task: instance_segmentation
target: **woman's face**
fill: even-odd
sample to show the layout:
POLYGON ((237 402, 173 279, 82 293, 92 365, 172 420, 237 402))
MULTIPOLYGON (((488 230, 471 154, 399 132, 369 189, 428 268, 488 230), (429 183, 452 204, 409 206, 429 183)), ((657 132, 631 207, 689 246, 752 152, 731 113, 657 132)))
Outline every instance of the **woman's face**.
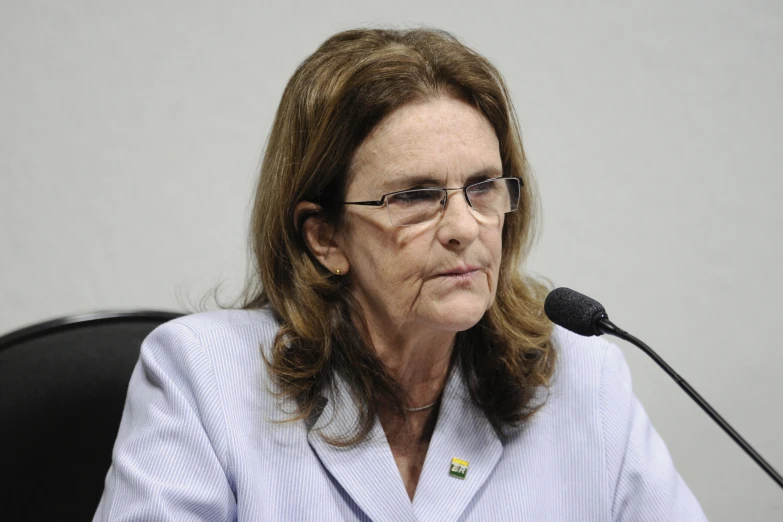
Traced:
MULTIPOLYGON (((395 329, 400 334, 422 330, 463 331, 476 324, 494 300, 501 258, 503 215, 487 216, 475 213, 468 205, 462 191, 450 191, 446 208, 431 221, 409 226, 393 226, 386 208, 347 205, 346 222, 337 239, 350 271, 352 289, 364 310, 375 322, 395 329)), ((502 176, 502 165, 497 137, 489 121, 477 110, 466 103, 450 97, 439 97, 399 108, 381 122, 358 148, 353 159, 346 201, 378 200, 384 194, 400 190, 431 187, 457 188, 488 178, 502 176)))

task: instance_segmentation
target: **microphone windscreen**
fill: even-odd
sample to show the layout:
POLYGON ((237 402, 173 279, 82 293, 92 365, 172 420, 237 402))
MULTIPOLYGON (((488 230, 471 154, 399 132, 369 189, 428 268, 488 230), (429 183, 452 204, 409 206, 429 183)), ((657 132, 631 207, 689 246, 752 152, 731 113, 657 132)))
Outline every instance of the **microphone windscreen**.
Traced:
POLYGON ((565 287, 560 287, 550 292, 545 301, 544 309, 547 316, 552 322, 580 335, 587 336, 599 335, 602 333, 596 329, 596 323, 599 319, 607 317, 604 307, 593 299, 580 293, 565 287))

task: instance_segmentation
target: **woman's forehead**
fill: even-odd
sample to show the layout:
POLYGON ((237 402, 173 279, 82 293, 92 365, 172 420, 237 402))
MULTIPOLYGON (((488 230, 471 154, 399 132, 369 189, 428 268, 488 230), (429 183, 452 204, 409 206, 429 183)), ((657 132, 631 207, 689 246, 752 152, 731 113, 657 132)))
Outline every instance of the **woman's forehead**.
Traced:
POLYGON ((404 106, 391 114, 375 128, 355 152, 351 168, 351 184, 372 186, 376 190, 392 191, 412 185, 440 185, 466 181, 478 177, 497 177, 503 173, 498 140, 491 123, 476 109, 464 102, 451 98, 437 98, 428 101, 404 106))

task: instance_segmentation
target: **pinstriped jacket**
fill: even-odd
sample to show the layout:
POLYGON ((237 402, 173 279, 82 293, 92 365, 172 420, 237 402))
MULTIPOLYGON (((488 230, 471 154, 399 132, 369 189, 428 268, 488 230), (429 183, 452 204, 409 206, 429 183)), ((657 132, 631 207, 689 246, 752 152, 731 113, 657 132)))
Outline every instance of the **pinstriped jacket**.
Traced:
POLYGON ((355 425, 357 410, 344 386, 339 385, 313 426, 305 422, 274 422, 285 419, 261 357, 261 346, 270 346, 278 327, 269 311, 224 310, 186 316, 159 327, 143 342, 140 359, 133 373, 105 487, 94 521, 334 521, 506 521, 706 521, 700 506, 675 469, 666 448, 631 390, 630 373, 619 349, 601 339, 580 337, 558 328, 554 335, 559 360, 546 403, 530 422, 500 440, 483 414, 469 399, 458 368, 451 371, 443 395, 440 411, 413 501, 409 499, 379 422, 364 442, 348 448, 331 447, 320 435, 342 435, 355 425), (454 476, 452 464, 454 458, 467 462, 464 478, 454 476))

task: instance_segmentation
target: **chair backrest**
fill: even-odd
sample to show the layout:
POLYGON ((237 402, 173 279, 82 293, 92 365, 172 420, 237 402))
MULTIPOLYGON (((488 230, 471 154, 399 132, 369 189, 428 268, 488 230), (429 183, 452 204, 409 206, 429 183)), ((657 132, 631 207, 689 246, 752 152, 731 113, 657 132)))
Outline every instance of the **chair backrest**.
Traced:
POLYGON ((0 337, 0 474, 3 478, 3 497, 8 499, 0 509, 0 518, 13 521, 42 520, 91 520, 101 495, 121 417, 130 376, 138 359, 141 342, 155 327, 182 314, 170 312, 141 311, 100 313, 64 318, 33 325, 0 337))

